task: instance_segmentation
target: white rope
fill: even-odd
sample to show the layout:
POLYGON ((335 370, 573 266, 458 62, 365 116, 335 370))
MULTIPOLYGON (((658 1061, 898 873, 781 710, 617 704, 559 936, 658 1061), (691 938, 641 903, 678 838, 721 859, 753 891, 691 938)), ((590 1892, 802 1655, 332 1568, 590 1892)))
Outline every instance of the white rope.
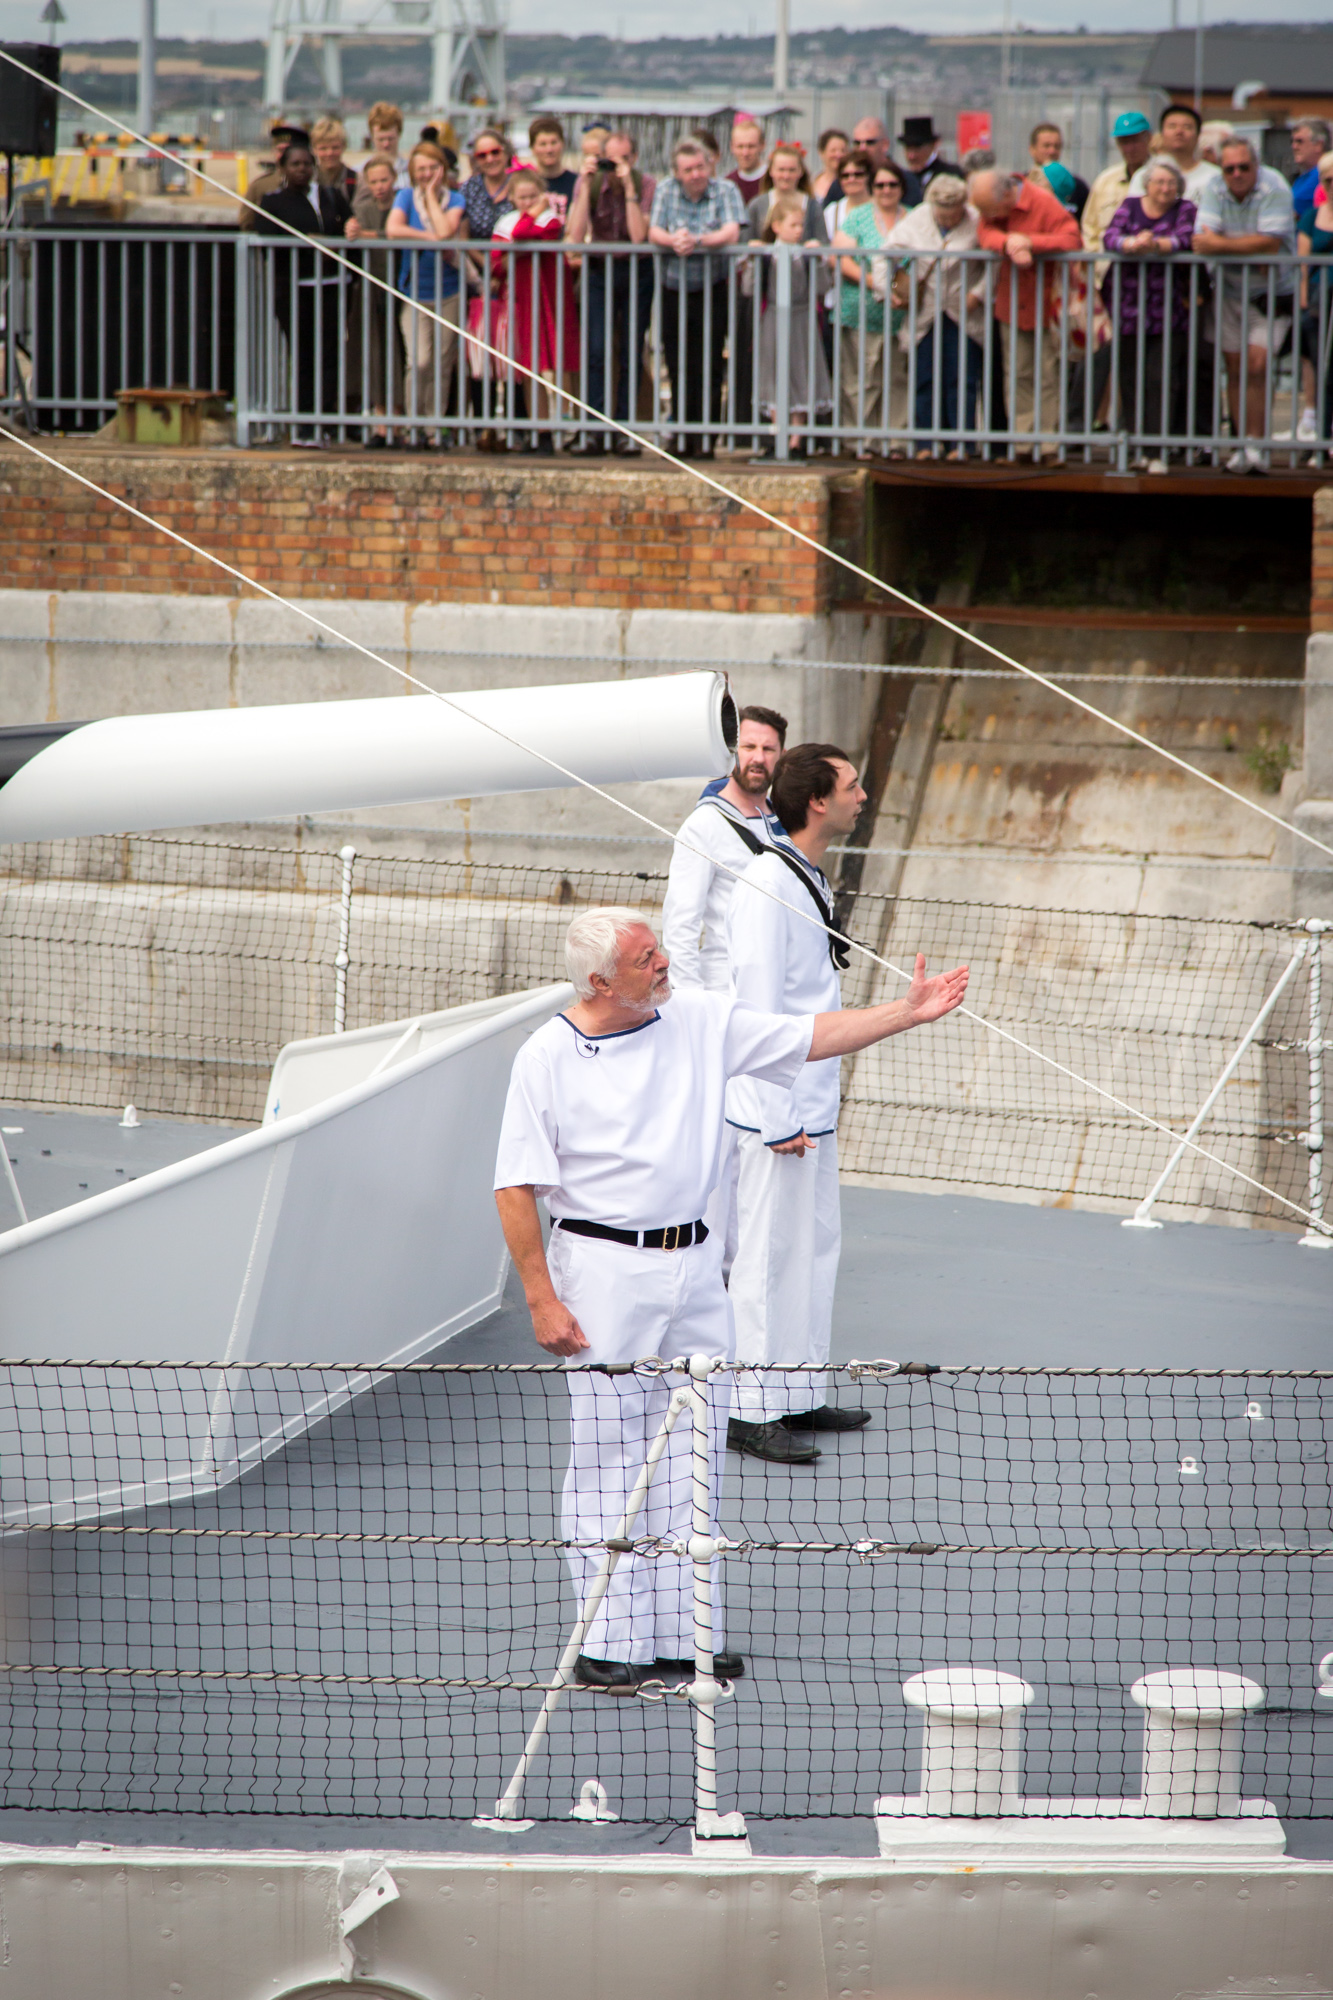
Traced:
MULTIPOLYGON (((688 461, 682 461, 662 445, 567 390, 545 384, 550 391, 606 427, 616 431, 776 529, 1024 677, 1071 702, 1089 715, 1283 830, 1333 858, 1333 847, 1241 794, 1141 732, 1096 707, 949 618, 933 606, 921 602, 773 514, 688 461)), ((311 237, 213 178, 195 163, 153 143, 130 126, 20 61, 10 50, 0 46, 0 59, 47 87, 52 88, 91 115, 105 121, 164 159, 168 159, 208 186, 265 219, 308 249, 312 248, 365 283, 414 308, 435 323, 456 333, 458 328, 439 313, 402 293, 396 286, 331 247, 326 239, 311 237)), ((539 386, 545 380, 538 372, 472 332, 466 337, 478 347, 539 386)))
MULTIPOLYGON (((298 600, 291 600, 264 584, 250 577, 216 554, 192 542, 177 531, 159 522, 136 507, 127 499, 109 491, 72 467, 64 464, 53 456, 39 449, 30 439, 11 429, 5 429, 0 434, 43 463, 129 515, 150 529, 165 536, 201 559, 211 564, 240 583, 302 618, 319 630, 328 634, 390 672, 397 675, 401 680, 448 707, 474 725, 482 720, 450 697, 421 681, 406 669, 396 665, 371 648, 345 634, 308 609, 298 600)), ((1147 1126, 1178 1142, 1180 1136, 1172 1128, 1093 1081, 1083 1076, 1071 1067, 1048 1055, 998 1024, 991 1021, 965 1006, 961 1006, 956 1011, 998 1038, 1021 1050, 1068 1079, 1091 1092, 1115 1108, 1138 1120, 1147 1126)), ((687 842, 681 840, 679 834, 674 834, 626 802, 615 798, 606 790, 560 763, 555 759, 514 737, 493 722, 484 722, 482 726, 515 749, 534 758, 575 785, 579 786, 637 820, 657 834, 684 846, 721 869, 739 883, 745 880, 741 872, 715 860, 687 842)), ((1321 1230, 1333 1235, 1333 1225, 1328 1225, 1310 1211, 1259 1181, 1239 1168, 1194 1141, 1186 1141, 1188 1149, 1209 1161, 1256 1191, 1277 1202, 1321 1230)), ((858 941, 832 930, 831 926, 826 926, 813 916, 797 910, 795 914, 803 921, 837 939, 895 976, 910 984, 913 976, 858 941)), ((665 450, 653 445, 653 449, 661 456, 680 469, 690 471, 728 497, 739 500, 740 496, 731 494, 729 490, 698 472, 693 466, 676 461, 665 450)), ((974 642, 1006 663, 1017 667, 1026 675, 1057 692, 1063 692, 1052 682, 1024 667, 1018 662, 1010 660, 982 641, 974 642)), ((818 551, 820 546, 797 530, 788 528, 786 524, 746 501, 740 502, 780 529, 784 529, 818 551)), ((784 908, 790 909, 783 899, 756 883, 747 881, 744 885, 756 892, 767 896, 772 900, 783 903, 784 908)), ((7 50, 0 46, 0 57, 32 76, 38 75, 21 63, 7 50)), ((937 621, 964 638, 971 636, 926 607, 918 607, 928 611, 937 621)), ((53 87, 60 89, 82 108, 98 116, 103 115, 93 106, 57 85, 53 87)), ((1068 696, 1079 706, 1103 720, 1108 721, 1112 720, 1074 696, 1068 696)), ((283 224, 288 233, 307 245, 312 241, 300 232, 283 224)), ((1180 764, 1187 771, 1193 771, 1193 767, 1189 766, 1169 752, 1163 750, 1161 754, 1180 764)), ((221 184, 213 181, 199 170, 191 168, 190 171, 199 171, 199 178, 207 180, 210 185, 221 188, 221 184)), ((870 577, 868 572, 861 571, 854 565, 844 564, 872 582, 877 580, 870 577)), ((889 586, 882 586, 907 603, 912 601, 889 586)), ((1333 856, 1333 848, 1326 848, 1323 843, 1314 840, 1313 844, 1333 856)), ((133 138, 140 138, 130 127, 120 124, 120 129, 129 133, 133 138)), ((1274 815, 1265 813, 1264 816, 1274 820, 1277 825, 1286 825, 1274 815)), ((1210 779, 1206 780, 1224 792, 1229 789, 1210 779)), ((1145 738, 1139 738, 1149 748, 1160 748, 1145 738)), ((335 256, 336 261, 348 265, 348 260, 335 256)), ((386 291, 394 289, 377 280, 386 291)), ((534 380, 538 379, 533 371, 527 370, 534 380)), ((1193 774, 1206 778, 1206 774, 1196 772, 1193 774)), ((590 405, 580 404, 581 408, 590 409, 590 405)), ((247 207, 255 208, 254 204, 246 202, 247 207)), ((617 426, 630 434, 625 426, 617 426)), ((1240 794, 1228 794, 1239 799, 1240 794)), ((223 189, 229 196, 232 191, 223 189)), ((1127 731, 1132 736, 1138 732, 1127 731)), ((48 80, 38 77, 39 82, 48 80)), ((189 162, 178 162, 188 166, 189 162)), ((1115 727, 1126 727, 1114 723, 1115 727)), ((1255 810, 1264 811, 1256 806, 1255 810)), ((120 123, 113 119, 112 123, 120 123)), ((150 142, 139 140, 145 144, 150 142)))

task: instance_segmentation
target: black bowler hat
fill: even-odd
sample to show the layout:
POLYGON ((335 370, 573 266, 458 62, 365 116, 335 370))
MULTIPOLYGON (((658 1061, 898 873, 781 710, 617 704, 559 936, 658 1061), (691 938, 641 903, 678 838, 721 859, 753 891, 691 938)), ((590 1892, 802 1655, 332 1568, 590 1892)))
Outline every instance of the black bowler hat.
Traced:
POLYGON ((899 143, 906 147, 915 147, 930 144, 941 136, 934 129, 932 116, 905 116, 902 130, 899 136, 899 143))
POLYGON ((276 123, 270 127, 270 139, 276 141, 286 139, 289 143, 310 146, 310 135, 305 128, 290 123, 276 123))

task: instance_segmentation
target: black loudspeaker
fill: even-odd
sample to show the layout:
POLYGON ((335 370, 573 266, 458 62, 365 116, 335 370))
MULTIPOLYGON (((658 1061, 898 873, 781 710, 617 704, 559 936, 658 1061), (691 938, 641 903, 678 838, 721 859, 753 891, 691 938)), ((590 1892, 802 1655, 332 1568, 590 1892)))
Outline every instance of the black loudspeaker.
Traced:
POLYGON ((0 49, 50 80, 43 83, 0 59, 0 154, 34 158, 50 157, 56 152, 57 93, 50 85, 60 80, 60 49, 52 44, 0 44, 0 49))

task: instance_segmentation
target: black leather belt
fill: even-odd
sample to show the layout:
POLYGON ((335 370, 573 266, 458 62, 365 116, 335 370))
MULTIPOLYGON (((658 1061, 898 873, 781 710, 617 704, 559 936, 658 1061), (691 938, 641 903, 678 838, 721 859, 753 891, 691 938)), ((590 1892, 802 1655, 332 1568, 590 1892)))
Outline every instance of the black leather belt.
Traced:
POLYGON ((579 1219, 561 1219, 556 1226, 575 1235, 616 1242, 628 1246, 672 1250, 703 1243, 710 1232, 702 1220, 639 1232, 617 1228, 579 1219))

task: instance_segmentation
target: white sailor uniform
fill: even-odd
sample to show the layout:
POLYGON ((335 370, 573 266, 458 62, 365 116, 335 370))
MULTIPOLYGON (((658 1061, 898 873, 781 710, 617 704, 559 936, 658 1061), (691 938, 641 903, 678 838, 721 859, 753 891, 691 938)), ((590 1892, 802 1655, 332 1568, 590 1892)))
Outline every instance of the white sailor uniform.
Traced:
MULTIPOLYGON (((673 986, 702 986, 711 991, 730 992, 731 986, 725 934, 726 915, 738 876, 755 856, 756 843, 769 847, 787 838, 779 820, 767 812, 749 818, 728 801, 715 794, 704 797, 682 824, 672 851, 662 921, 662 943, 670 958, 673 986)), ((723 1274, 729 1273, 735 1255, 737 1160, 735 1130, 725 1126, 718 1184, 705 1216, 710 1229, 722 1236, 723 1274)))
MULTIPOLYGON (((728 1086, 727 1117, 738 1130, 738 1242, 730 1280, 739 1361, 767 1367, 828 1361, 840 1244, 840 1210, 836 1134, 840 1095, 840 1061, 809 1063, 787 1087, 747 1076, 728 1086), (775 1155, 770 1146, 802 1131, 819 1142, 814 1153, 775 1155)), ((791 849, 791 860, 773 853, 754 858, 743 879, 769 893, 740 888, 729 906, 726 938, 736 997, 753 1008, 805 1017, 842 1008, 840 981, 820 915, 831 921, 833 896, 823 872, 791 849)), ((827 1379, 819 1375, 751 1377, 737 1376, 733 1413, 744 1422, 761 1423, 821 1406, 827 1379)))
POLYGON ((673 986, 701 985, 710 990, 730 992, 730 977, 725 936, 725 920, 737 877, 754 857, 753 840, 768 846, 787 839, 779 821, 768 812, 749 818, 717 794, 702 799, 680 827, 672 852, 662 919, 662 943, 671 960, 673 986))
MULTIPOLYGON (((514 1062, 497 1157, 495 1187, 533 1184, 556 1221, 570 1217, 639 1233, 699 1219, 719 1171, 726 1083, 738 1075, 755 1075, 785 1089, 804 1067, 814 1025, 808 1019, 760 1014, 725 996, 687 987, 640 1027, 590 1039, 560 1015, 532 1034, 514 1062)), ((573 1433, 561 1515, 566 1538, 596 1544, 613 1532, 676 1386, 671 1377, 603 1376, 582 1372, 588 1364, 702 1353, 730 1360, 734 1336, 716 1236, 676 1249, 650 1249, 581 1236, 555 1227, 547 1258, 557 1295, 578 1320, 590 1347, 568 1361, 573 1433)), ((588 1657, 639 1664, 688 1656, 693 1650, 691 1565, 675 1559, 623 1557, 582 1649, 588 1657)), ((691 1531, 690 1436, 681 1420, 635 1529, 643 1535, 688 1536, 691 1531)), ((569 1552, 575 1592, 582 1603, 602 1557, 596 1547, 569 1552)), ((715 1381, 713 1448, 718 1471, 729 1397, 715 1381)), ((714 1629, 715 1646, 723 1645, 720 1618, 714 1629)))

